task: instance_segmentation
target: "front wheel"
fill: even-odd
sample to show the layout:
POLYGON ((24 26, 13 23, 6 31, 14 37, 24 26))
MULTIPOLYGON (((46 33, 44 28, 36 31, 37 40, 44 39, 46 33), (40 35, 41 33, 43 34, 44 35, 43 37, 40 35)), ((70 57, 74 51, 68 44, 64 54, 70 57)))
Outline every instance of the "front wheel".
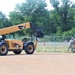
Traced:
POLYGON ((24 45, 24 49, 27 55, 28 54, 33 54, 34 52, 34 44, 30 42, 31 43, 26 43, 28 44, 24 45))
POLYGON ((8 51, 8 47, 7 44, 1 44, 0 47, 0 55, 5 56, 3 55, 7 55, 8 51))

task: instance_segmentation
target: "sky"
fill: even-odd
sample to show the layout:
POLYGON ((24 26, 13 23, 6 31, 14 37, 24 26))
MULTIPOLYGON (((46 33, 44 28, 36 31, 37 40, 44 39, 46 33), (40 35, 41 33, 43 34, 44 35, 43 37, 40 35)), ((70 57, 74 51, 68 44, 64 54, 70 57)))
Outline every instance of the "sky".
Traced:
MULTIPOLYGON (((0 0, 0 11, 5 14, 6 14, 7 17, 9 13, 9 12, 14 10, 15 6, 17 3, 21 3, 25 1, 26 0, 0 0)), ((46 0, 48 6, 47 7, 48 9, 52 9, 51 4, 50 6, 49 0, 46 0)), ((75 0, 70 0, 74 2, 75 2, 75 0)))

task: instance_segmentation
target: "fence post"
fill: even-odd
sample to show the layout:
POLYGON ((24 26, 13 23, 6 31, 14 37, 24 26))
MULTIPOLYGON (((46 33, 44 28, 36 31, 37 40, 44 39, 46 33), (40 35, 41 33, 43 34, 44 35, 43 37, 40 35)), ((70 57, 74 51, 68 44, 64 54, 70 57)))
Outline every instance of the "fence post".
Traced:
POLYGON ((46 44, 45 41, 43 47, 44 45, 43 50, 45 53, 45 46, 46 44))
POLYGON ((54 51, 56 51, 55 43, 55 39, 56 37, 54 35, 54 51))

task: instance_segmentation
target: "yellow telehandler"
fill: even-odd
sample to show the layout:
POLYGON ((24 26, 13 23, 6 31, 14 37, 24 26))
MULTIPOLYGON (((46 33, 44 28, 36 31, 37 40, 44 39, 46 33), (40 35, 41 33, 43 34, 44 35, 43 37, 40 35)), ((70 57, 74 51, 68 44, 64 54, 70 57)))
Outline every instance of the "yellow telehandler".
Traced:
POLYGON ((1 29, 0 30, 0 55, 2 56, 7 55, 8 51, 12 51, 16 54, 19 54, 23 51, 21 50, 25 50, 26 54, 33 54, 34 53, 34 49, 35 51, 38 43, 38 40, 36 39, 35 43, 34 44, 31 40, 30 43, 27 38, 25 38, 21 40, 11 39, 7 39, 6 36, 8 34, 18 31, 29 28, 32 28, 35 34, 36 38, 41 38, 42 36, 43 38, 43 33, 40 31, 42 30, 40 30, 31 22, 26 22, 28 23, 24 23, 22 24, 16 25, 9 27, 1 29))

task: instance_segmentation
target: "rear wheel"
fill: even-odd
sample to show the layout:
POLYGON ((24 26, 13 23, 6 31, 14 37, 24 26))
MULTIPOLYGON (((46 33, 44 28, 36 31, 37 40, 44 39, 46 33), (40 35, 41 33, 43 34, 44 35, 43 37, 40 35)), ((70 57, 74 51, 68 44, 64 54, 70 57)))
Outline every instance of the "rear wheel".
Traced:
POLYGON ((34 44, 30 43, 27 43, 24 47, 24 49, 27 55, 28 54, 33 54, 34 52, 34 44))
POLYGON ((5 56, 3 55, 7 55, 8 51, 8 47, 7 44, 1 44, 0 47, 0 55, 5 56))
POLYGON ((21 50, 14 50, 13 53, 15 54, 19 54, 23 51, 21 50))

